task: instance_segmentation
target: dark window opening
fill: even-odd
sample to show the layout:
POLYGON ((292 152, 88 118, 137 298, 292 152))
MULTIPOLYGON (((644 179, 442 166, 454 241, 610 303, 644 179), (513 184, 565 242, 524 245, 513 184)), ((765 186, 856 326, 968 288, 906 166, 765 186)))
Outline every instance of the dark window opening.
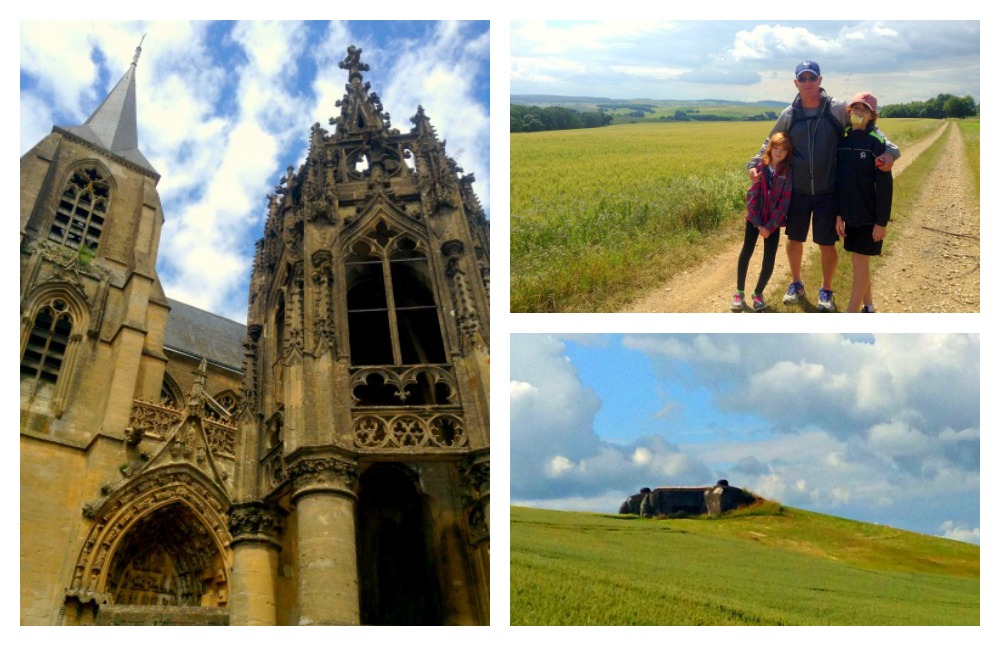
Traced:
POLYGON ((43 382, 53 383, 57 381, 72 331, 72 317, 66 310, 66 303, 60 300, 56 300, 41 308, 36 315, 20 364, 20 373, 23 378, 36 379, 43 382))
POLYGON ((415 308, 397 311, 400 349, 402 365, 445 363, 445 355, 436 308, 415 308))
POLYGON ((418 248, 417 242, 380 222, 366 238, 353 245, 346 264, 347 300, 352 365, 414 365, 446 362, 438 308, 432 287, 433 282, 428 261, 418 248))
MULTIPOLYGON (((354 387, 353 393, 360 406, 397 406, 404 403, 399 396, 399 390, 396 385, 386 383, 383 376, 376 373, 368 374, 364 384, 360 384, 354 387)), ((407 399, 406 404, 412 403, 407 399)))
POLYGON ((353 365, 391 365, 395 363, 393 356, 388 316, 386 310, 376 311, 348 312, 348 318, 351 360, 353 365))
POLYGON ((358 513, 358 556, 361 599, 361 622, 368 625, 440 625, 443 620, 441 597, 435 571, 433 556, 429 549, 428 513, 412 478, 396 465, 381 464, 370 467, 360 478, 358 513))
POLYGON ((49 233, 49 239, 61 244, 76 248, 86 246, 92 250, 97 249, 107 214, 110 197, 110 186, 108 180, 95 168, 84 168, 73 172, 58 204, 49 233))

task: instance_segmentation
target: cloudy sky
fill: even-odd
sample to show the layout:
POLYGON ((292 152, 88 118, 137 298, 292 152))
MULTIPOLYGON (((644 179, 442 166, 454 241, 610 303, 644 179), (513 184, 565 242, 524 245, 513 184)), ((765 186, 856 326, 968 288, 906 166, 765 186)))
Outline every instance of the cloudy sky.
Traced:
POLYGON ((832 96, 846 96, 871 89, 883 104, 923 100, 944 93, 980 98, 980 30, 978 21, 772 21, 516 22, 511 25, 511 93, 596 96, 625 99, 719 99, 743 101, 773 100, 786 101, 796 93, 792 82, 795 66, 801 59, 815 59, 821 66, 825 87, 832 96))
POLYGON ((978 543, 980 523, 979 336, 962 334, 816 335, 709 334, 553 336, 514 333, 510 349, 511 503, 558 509, 615 512, 624 498, 644 486, 709 485, 722 478, 790 506, 978 543))
POLYGON ((407 132, 418 105, 422 105, 451 156, 478 181, 473 185, 489 213, 490 23, 368 22, 22 22, 20 26, 20 154, 25 152, 57 126, 81 125, 127 70, 141 37, 146 34, 136 74, 140 149, 162 176, 158 187, 165 214, 158 267, 167 295, 240 321, 245 321, 248 283, 255 241, 262 235, 267 198, 288 166, 303 162, 311 125, 339 114, 335 103, 344 93, 347 72, 337 67, 351 43, 363 49, 362 60, 372 68, 365 76, 391 116, 393 127, 407 132))

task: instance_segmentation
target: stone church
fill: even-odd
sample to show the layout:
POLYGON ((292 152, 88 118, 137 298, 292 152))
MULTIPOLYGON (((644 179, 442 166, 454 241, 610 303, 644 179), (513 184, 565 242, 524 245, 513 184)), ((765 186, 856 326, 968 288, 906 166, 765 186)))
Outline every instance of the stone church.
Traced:
POLYGON ((307 159, 297 170, 291 166, 267 202, 267 219, 251 271, 246 326, 167 298, 155 266, 164 215, 157 192, 159 175, 140 150, 136 122, 136 58, 117 85, 83 125, 56 128, 21 158, 20 307, 20 615, 22 624, 391 625, 489 624, 489 223, 471 187, 475 177, 457 166, 420 106, 407 133, 396 129, 363 74, 370 69, 353 46, 340 64, 348 81, 329 129, 312 126, 307 159))

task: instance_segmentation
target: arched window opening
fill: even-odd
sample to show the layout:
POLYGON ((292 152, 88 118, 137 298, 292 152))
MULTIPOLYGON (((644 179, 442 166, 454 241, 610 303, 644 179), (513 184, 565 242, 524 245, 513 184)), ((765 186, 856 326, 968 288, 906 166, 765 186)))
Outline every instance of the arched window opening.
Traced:
POLYGON ((380 222, 365 240, 355 243, 345 259, 349 337, 352 365, 411 365, 445 363, 445 354, 438 309, 432 288, 433 281, 427 259, 414 240, 380 222))
POLYGON ((73 321, 65 300, 56 298, 40 308, 36 314, 30 334, 21 359, 20 368, 21 378, 54 384, 57 380, 64 360, 72 331, 73 321))
POLYGON ((96 167, 85 167, 76 170, 72 173, 60 198, 49 234, 49 239, 61 244, 75 248, 85 246, 92 250, 97 248, 107 215, 111 196, 110 182, 96 167))
POLYGON ((358 556, 361 599, 361 622, 368 625, 440 625, 443 620, 440 591, 435 574, 435 565, 429 546, 428 514, 412 476, 398 465, 378 464, 369 468, 360 478, 358 517, 358 556))
POLYGON ((165 372, 161 386, 160 393, 160 405, 176 409, 180 408, 184 400, 181 390, 171 376, 165 372))

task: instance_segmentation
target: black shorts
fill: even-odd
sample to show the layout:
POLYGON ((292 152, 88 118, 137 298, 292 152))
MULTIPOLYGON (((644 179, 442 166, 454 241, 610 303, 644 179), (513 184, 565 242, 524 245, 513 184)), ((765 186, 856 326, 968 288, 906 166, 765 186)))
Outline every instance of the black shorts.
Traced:
POLYGON ((838 239, 836 231, 836 217, 839 207, 836 193, 831 193, 819 195, 810 195, 793 191, 791 197, 787 218, 786 235, 791 241, 806 242, 811 217, 812 215, 813 242, 820 245, 834 245, 838 239))
POLYGON ((873 235, 874 225, 863 225, 858 227, 850 226, 845 227, 846 233, 843 244, 845 251, 870 256, 877 256, 881 255, 882 241, 874 242, 873 235))

